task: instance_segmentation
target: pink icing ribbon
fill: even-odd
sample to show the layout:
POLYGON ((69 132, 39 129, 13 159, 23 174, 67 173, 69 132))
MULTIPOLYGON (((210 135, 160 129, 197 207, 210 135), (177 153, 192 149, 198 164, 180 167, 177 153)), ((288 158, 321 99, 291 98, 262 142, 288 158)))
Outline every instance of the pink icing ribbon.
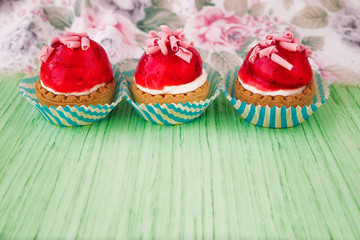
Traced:
POLYGON ((184 29, 180 28, 176 30, 172 33, 176 36, 180 35, 183 31, 183 30, 184 29))
POLYGON ((171 50, 174 52, 177 52, 179 48, 179 45, 178 47, 177 43, 179 40, 174 36, 170 36, 169 38, 171 50))
POLYGON ((279 45, 283 48, 289 51, 295 52, 296 51, 299 49, 299 44, 295 43, 283 42, 279 42, 279 45))
POLYGON ((90 42, 88 34, 84 32, 80 33, 69 32, 65 31, 64 34, 65 35, 54 37, 53 36, 51 43, 55 43, 59 42, 63 44, 69 48, 74 49, 82 47, 81 48, 82 50, 86 50, 90 48, 90 42))
POLYGON ((301 47, 300 51, 304 51, 305 49, 305 54, 309 57, 313 56, 312 55, 312 52, 310 48, 311 47, 301 45, 301 47))
POLYGON ((89 38, 85 37, 82 37, 81 40, 81 46, 82 50, 88 50, 86 49, 90 48, 90 42, 89 38))
MULTIPOLYGON (((90 40, 88 34, 84 32, 82 33, 76 33, 64 31, 64 35, 60 36, 56 36, 51 38, 51 44, 58 43, 60 43, 59 42, 63 44, 67 47, 73 49, 80 48, 80 46, 82 50, 86 50, 90 48, 90 40)), ((38 56, 38 57, 41 61, 46 62, 49 57, 54 50, 55 49, 51 46, 45 45, 40 52, 38 56)), ((156 32, 155 35, 156 37, 156 32)))
POLYGON ((275 40, 264 40, 260 42, 260 46, 265 47, 267 47, 273 45, 275 42, 275 40))
POLYGON ((283 67, 289 70, 290 72, 293 67, 293 65, 286 61, 286 60, 275 53, 274 53, 272 54, 271 55, 271 60, 283 67))
POLYGON ((156 36, 156 31, 152 30, 150 31, 149 32, 149 37, 151 38, 155 38, 156 36))
POLYGON ((45 45, 40 52, 38 57, 41 61, 46 62, 54 50, 54 48, 50 46, 46 45, 45 45))
POLYGON ((182 47, 179 47, 179 50, 174 54, 179 57, 185 61, 189 63, 190 63, 192 56, 192 52, 191 52, 188 50, 182 47))
POLYGON ((160 27, 162 31, 169 34, 169 35, 173 33, 171 32, 170 28, 166 25, 161 25, 160 27))
POLYGON ((169 34, 166 32, 158 32, 157 34, 159 38, 166 38, 171 34, 169 34))
POLYGON ((267 35, 265 39, 268 40, 273 40, 273 35, 269 34, 271 35, 267 35))
POLYGON ((72 49, 81 48, 82 50, 86 50, 90 48, 90 42, 88 34, 85 32, 80 33, 68 32, 65 31, 63 36, 59 36, 59 38, 60 42, 67 46, 67 47, 72 49))
POLYGON ((64 36, 74 36, 85 37, 89 38, 88 34, 85 32, 79 33, 64 31, 64 36))
POLYGON ((186 48, 190 47, 194 47, 194 42, 192 41, 180 41, 180 43, 179 43, 181 47, 186 48))
POLYGON ((65 45, 67 45, 67 42, 74 41, 79 41, 80 39, 80 37, 78 36, 59 36, 59 38, 60 42, 64 44, 65 45))
POLYGON ((297 38, 293 38, 293 41, 291 42, 295 43, 300 44, 300 40, 297 38))
POLYGON ((289 32, 285 32, 284 37, 287 38, 291 40, 293 40, 293 36, 294 38, 293 33, 289 32))
POLYGON ((259 57, 260 58, 267 56, 265 57, 271 57, 269 56, 273 53, 279 52, 278 51, 275 46, 270 46, 268 47, 258 51, 259 57))
POLYGON ((154 53, 155 53, 160 50, 159 46, 151 46, 149 47, 145 50, 146 54, 150 55, 154 53))
POLYGON ((267 35, 265 39, 266 40, 264 40, 260 42, 260 46, 265 47, 267 47, 272 45, 276 42, 275 41, 273 37, 273 35, 267 35))
POLYGON ((156 46, 157 45, 157 41, 160 39, 157 38, 148 38, 146 41, 146 43, 147 47, 156 46))
POLYGON ((291 72, 293 65, 277 54, 275 54, 279 52, 275 44, 278 43, 280 47, 286 50, 293 52, 297 51, 302 52, 304 51, 306 56, 309 57, 313 54, 311 50, 308 46, 301 45, 299 39, 294 37, 293 33, 289 32, 285 32, 283 36, 277 36, 269 35, 255 47, 248 58, 249 62, 254 63, 257 57, 258 58, 268 57, 274 62, 287 69, 291 72))
POLYGON ((167 55, 168 53, 168 49, 166 45, 166 43, 167 37, 165 37, 161 38, 158 42, 157 40, 158 47, 159 45, 160 51, 161 51, 163 55, 167 55))
POLYGON ((258 54, 258 53, 261 48, 258 46, 256 46, 253 50, 249 57, 249 61, 253 63, 254 63, 255 60, 258 54))
POLYGON ((80 41, 67 41, 66 44, 67 47, 72 49, 79 48, 81 45, 80 41))
POLYGON ((181 33, 176 37, 180 40, 184 40, 185 38, 185 33, 181 32, 183 33, 181 33))
POLYGON ((192 56, 192 52, 188 50, 189 47, 193 47, 194 43, 191 41, 185 41, 185 35, 182 28, 180 28, 172 32, 169 27, 165 25, 160 25, 161 30, 160 32, 156 32, 153 30, 150 31, 146 43, 147 47, 145 51, 147 55, 153 54, 159 51, 164 55, 167 55, 170 51, 174 53, 178 57, 189 63, 190 63, 192 56), (170 49, 167 49, 169 45, 170 49))
POLYGON ((292 40, 288 38, 280 36, 274 36, 274 40, 280 42, 292 42, 292 40))

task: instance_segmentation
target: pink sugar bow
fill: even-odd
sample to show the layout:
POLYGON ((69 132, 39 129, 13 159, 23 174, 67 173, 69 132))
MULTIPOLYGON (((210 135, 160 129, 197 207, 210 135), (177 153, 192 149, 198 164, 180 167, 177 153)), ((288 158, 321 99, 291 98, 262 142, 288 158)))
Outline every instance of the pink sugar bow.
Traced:
MULTIPOLYGON (((90 46, 90 42, 88 34, 84 32, 82 33, 77 33, 69 32, 65 31, 64 34, 65 35, 52 37, 51 42, 52 43, 57 43, 59 42, 63 44, 67 47, 73 49, 80 48, 80 46, 82 50, 86 50, 91 47, 90 46)), ((46 62, 49 57, 54 50, 54 48, 50 46, 46 45, 42 48, 42 49, 38 57, 41 61, 46 62)))
POLYGON ((73 49, 82 47, 82 50, 88 50, 86 49, 90 48, 90 42, 88 34, 84 32, 82 33, 78 33, 64 31, 64 35, 52 38, 52 43, 60 42, 65 45, 69 48, 73 49))
POLYGON ((38 56, 38 57, 41 61, 46 62, 47 60, 50 56, 54 50, 54 48, 50 46, 46 45, 45 45, 40 52, 38 56))
POLYGON ((277 54, 275 54, 279 52, 275 44, 278 41, 279 46, 286 50, 294 52, 298 50, 300 52, 305 51, 306 56, 311 57, 312 53, 309 47, 301 45, 299 39, 295 38, 291 32, 285 32, 283 36, 277 36, 269 35, 255 47, 249 57, 249 62, 254 63, 257 57, 261 58, 264 57, 268 57, 274 62, 287 69, 291 71, 294 66, 284 59, 284 58, 277 54))
POLYGON ((175 53, 175 55, 187 62, 190 63, 192 57, 192 53, 186 48, 191 47, 195 44, 191 41, 184 41, 185 35, 181 28, 176 30, 172 33, 169 27, 165 25, 161 25, 160 27, 162 31, 156 33, 154 30, 151 30, 147 39, 146 42, 147 47, 145 51, 147 55, 153 54, 159 51, 164 55, 168 54, 169 50, 167 46, 170 45, 170 51, 175 53))

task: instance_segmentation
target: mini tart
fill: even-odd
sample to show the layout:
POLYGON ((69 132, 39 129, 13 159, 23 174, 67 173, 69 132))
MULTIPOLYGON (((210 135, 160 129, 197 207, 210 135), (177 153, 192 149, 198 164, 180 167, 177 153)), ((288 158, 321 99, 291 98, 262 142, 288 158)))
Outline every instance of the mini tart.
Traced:
POLYGON ((41 105, 45 105, 49 107, 54 106, 55 108, 59 106, 65 107, 66 105, 72 106, 76 105, 79 106, 83 105, 87 106, 91 105, 95 106, 99 104, 101 105, 110 104, 112 103, 112 101, 115 89, 115 84, 116 86, 115 80, 105 84, 105 86, 101 87, 97 90, 87 95, 73 96, 75 95, 64 96, 66 95, 57 95, 43 88, 40 82, 40 79, 37 80, 35 88, 38 101, 41 105))
POLYGON ((140 58, 134 73, 134 78, 130 86, 135 102, 142 104, 154 104, 188 103, 199 102, 207 99, 210 87, 209 83, 205 78, 206 72, 203 72, 203 63, 200 54, 193 46, 193 42, 184 40, 185 35, 180 28, 172 33, 168 26, 161 25, 162 32, 150 31, 146 43, 148 47, 140 58), (170 87, 176 91, 167 91, 166 87, 170 87))
POLYGON ((244 88, 237 78, 235 81, 235 95, 237 99, 248 104, 261 105, 262 107, 269 106, 270 108, 274 106, 280 107, 284 106, 287 108, 292 106, 293 107, 301 106, 302 107, 305 105, 309 105, 313 102, 313 98, 315 93, 315 86, 312 80, 306 87, 303 92, 296 95, 290 96, 284 96, 280 95, 276 96, 268 96, 270 95, 265 96, 257 93, 254 93, 244 88))
POLYGON ((269 35, 262 41, 252 48, 247 55, 238 72, 238 77, 235 81, 235 95, 237 99, 250 104, 273 107, 273 106, 282 107, 293 107, 309 105, 313 102, 313 98, 315 94, 315 86, 313 82, 314 76, 308 58, 312 53, 309 47, 301 45, 299 39, 295 38, 291 32, 287 32, 282 36, 277 36, 269 35), (290 91, 300 89, 305 88, 302 92, 292 95, 290 91), (252 87, 257 90, 257 94, 247 89, 247 85, 252 87), (284 92, 285 96, 272 94, 280 90, 284 92))
POLYGON ((55 37, 51 40, 51 45, 45 45, 39 55, 41 61, 40 74, 39 80, 36 83, 35 89, 39 103, 43 105, 56 107, 61 106, 82 106, 111 104, 114 94, 116 84, 113 75, 111 64, 105 51, 101 45, 90 39, 87 33, 80 33, 64 32, 64 35, 55 37), (102 86, 94 91, 95 86, 102 86), (79 93, 79 95, 72 95, 72 93, 79 93))
POLYGON ((164 103, 169 104, 174 103, 176 104, 181 102, 182 103, 190 102, 190 103, 203 101, 207 99, 210 83, 207 81, 201 86, 193 91, 185 93, 172 95, 174 94, 159 94, 153 95, 145 92, 139 89, 136 85, 134 81, 132 81, 131 86, 131 90, 133 94, 135 101, 140 104, 152 104, 154 105, 158 103, 161 105, 164 103))

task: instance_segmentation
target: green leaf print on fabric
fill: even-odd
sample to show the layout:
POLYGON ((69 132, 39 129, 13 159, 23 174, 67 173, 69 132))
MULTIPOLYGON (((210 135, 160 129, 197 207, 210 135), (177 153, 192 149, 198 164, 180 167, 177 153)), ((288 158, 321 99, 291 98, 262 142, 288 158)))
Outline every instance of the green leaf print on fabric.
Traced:
POLYGON ((321 28, 325 27, 328 23, 328 16, 326 12, 327 11, 325 11, 319 7, 313 6, 309 6, 305 8, 296 13, 291 21, 291 23, 303 28, 315 29, 316 28, 321 28))
POLYGON ((152 0, 151 3, 152 1, 152 6, 159 8, 170 10, 172 9, 172 4, 174 4, 170 1, 166 0, 152 0))
POLYGON ((336 81, 341 82, 341 84, 345 84, 349 85, 358 84, 360 80, 360 74, 355 72, 351 69, 347 67, 340 65, 331 65, 325 68, 325 70, 326 70, 333 74, 337 79, 336 81))
POLYGON ((247 1, 245 0, 224 0, 224 7, 225 9, 230 11, 234 11, 237 15, 242 16, 247 12, 247 1))
POLYGON ((81 13, 82 1, 80 0, 76 0, 75 4, 74 5, 74 10, 75 16, 80 17, 81 13))
POLYGON ((302 38, 302 39, 301 43, 310 47, 314 51, 318 50, 322 50, 324 43, 324 37, 318 36, 310 36, 302 38))
POLYGON ((345 4, 343 0, 320 0, 320 2, 324 5, 322 6, 326 7, 329 11, 336 12, 344 8, 345 4))
POLYGON ((145 18, 137 23, 137 27, 141 30, 145 32, 147 32, 151 30, 160 30, 160 25, 167 25, 171 28, 169 29, 175 30, 184 26, 184 21, 181 17, 174 13, 168 10, 160 8, 146 8, 145 10, 145 14, 146 14, 145 18))
POLYGON ((44 10, 43 11, 50 23, 52 25, 56 28, 63 30, 67 27, 71 27, 72 24, 74 19, 74 13, 70 10, 68 8, 62 7, 46 7, 42 9, 44 10))
POLYGON ((233 53, 221 51, 222 52, 216 52, 212 53, 210 61, 211 61, 211 65, 216 69, 220 71, 227 72, 228 70, 232 70, 236 65, 240 65, 241 63, 240 59, 234 54, 233 53))
POLYGON ((205 6, 214 6, 214 3, 211 2, 211 0, 195 0, 195 4, 198 11, 199 11, 205 6))
POLYGON ((244 59, 252 47, 256 45, 257 44, 253 42, 257 39, 255 37, 247 36, 240 48, 240 49, 236 51, 237 54, 243 59, 244 59))
POLYGON ((248 13, 253 16, 257 17, 263 14, 264 11, 266 7, 267 3, 266 2, 255 4, 249 8, 248 13))
POLYGON ((146 44, 145 43, 148 37, 146 34, 136 34, 135 37, 135 39, 137 43, 137 45, 144 49, 146 48, 146 44))

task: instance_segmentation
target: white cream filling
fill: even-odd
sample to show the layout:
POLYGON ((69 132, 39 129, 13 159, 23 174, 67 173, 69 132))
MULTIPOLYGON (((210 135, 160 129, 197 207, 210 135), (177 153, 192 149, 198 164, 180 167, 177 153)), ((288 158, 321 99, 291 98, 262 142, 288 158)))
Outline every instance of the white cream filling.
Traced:
POLYGON ((253 86, 246 84, 244 84, 241 80, 239 76, 238 79, 242 86, 247 90, 251 91, 251 92, 260 94, 265 96, 266 95, 275 96, 279 95, 286 96, 296 95, 302 92, 307 87, 305 86, 299 88, 288 90, 282 90, 282 89, 274 91, 262 91, 253 86))
POLYGON ((76 96, 87 95, 98 90, 101 87, 105 86, 105 83, 100 84, 96 85, 90 89, 86 91, 80 92, 72 92, 68 93, 58 92, 50 88, 45 86, 41 80, 40 81, 41 86, 47 90, 48 91, 53 93, 57 95, 63 95, 68 96, 72 95, 76 96))
POLYGON ((185 93, 193 91, 201 86, 206 82, 207 78, 207 73, 205 69, 203 69, 201 75, 193 81, 189 83, 175 86, 165 86, 164 89, 160 90, 155 90, 143 87, 137 84, 136 85, 136 80, 134 76, 134 78, 136 86, 142 91, 153 95, 160 94, 178 94, 185 93))

